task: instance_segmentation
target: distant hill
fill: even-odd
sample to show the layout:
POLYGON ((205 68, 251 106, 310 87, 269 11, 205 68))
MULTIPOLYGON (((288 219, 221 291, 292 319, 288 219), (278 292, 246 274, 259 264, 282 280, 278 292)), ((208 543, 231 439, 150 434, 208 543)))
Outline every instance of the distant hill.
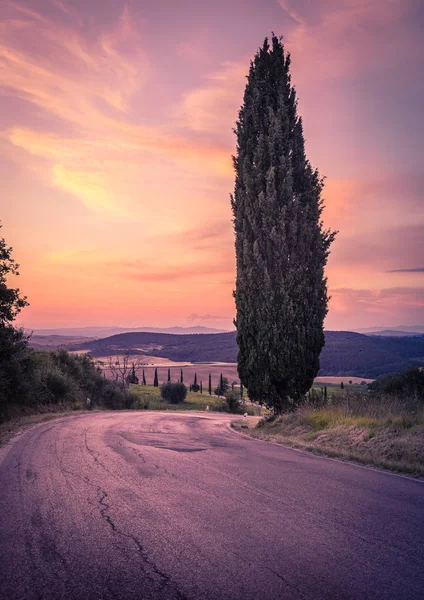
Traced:
POLYGON ((129 328, 121 327, 97 327, 93 326, 91 327, 59 328, 55 329, 36 329, 32 330, 28 329, 28 333, 32 332, 36 336, 60 336, 75 337, 79 338, 84 337, 92 339, 95 338, 103 338, 119 334, 131 332, 161 333, 178 334, 195 334, 218 333, 223 333, 228 330, 205 327, 203 326, 181 327, 178 326, 166 328, 144 327, 129 328))
MULTIPOLYGON (((387 338, 378 336, 368 336, 353 332, 330 331, 326 333, 326 344, 321 355, 321 368, 319 376, 355 376, 367 378, 373 378, 398 371, 411 366, 424 364, 424 336, 418 337, 387 338)), ((121 353, 130 349, 137 353, 166 358, 174 361, 191 362, 236 362, 238 353, 235 331, 221 334, 181 335, 146 333, 127 333, 76 345, 73 349, 90 350, 95 357, 121 353)))
POLYGON ((29 341, 29 346, 36 349, 51 350, 63 347, 64 348, 70 348, 74 345, 90 341, 97 338, 93 338, 78 336, 52 335, 48 335, 43 336, 39 335, 32 335, 29 341))
POLYGON ((423 333, 415 332, 408 332, 397 330, 381 330, 383 331, 374 332, 370 332, 365 335, 371 336, 392 337, 419 337, 424 335, 423 333))
POLYGON ((405 335, 406 336, 411 334, 416 335, 424 335, 424 325, 412 325, 414 326, 398 325, 400 326, 380 327, 373 327, 362 329, 358 329, 356 332, 368 335, 375 334, 379 335, 392 337, 400 335, 401 336, 405 335))

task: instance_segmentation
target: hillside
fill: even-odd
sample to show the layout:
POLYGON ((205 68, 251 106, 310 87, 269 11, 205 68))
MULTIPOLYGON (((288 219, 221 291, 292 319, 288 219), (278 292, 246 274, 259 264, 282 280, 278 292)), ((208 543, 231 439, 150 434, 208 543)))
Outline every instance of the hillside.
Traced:
POLYGON ((47 337, 62 336, 78 338, 87 338, 92 339, 99 338, 103 338, 125 333, 138 333, 142 332, 153 333, 184 334, 192 334, 223 333, 227 330, 201 326, 191 326, 183 327, 177 326, 164 328, 154 327, 112 327, 93 326, 89 327, 76 327, 66 328, 44 329, 27 329, 28 334, 32 333, 34 337, 47 337))
MULTIPOLYGON (((373 378, 398 371, 410 366, 424 363, 424 336, 416 337, 389 338, 368 336, 356 333, 328 331, 326 335, 326 344, 321 355, 321 376, 355 376, 367 378, 373 378)), ((90 350, 94 357, 122 353, 129 350, 137 353, 166 358, 175 361, 198 362, 237 362, 237 349, 235 332, 215 334, 179 335, 147 333, 126 333, 73 346, 73 349, 90 350)))

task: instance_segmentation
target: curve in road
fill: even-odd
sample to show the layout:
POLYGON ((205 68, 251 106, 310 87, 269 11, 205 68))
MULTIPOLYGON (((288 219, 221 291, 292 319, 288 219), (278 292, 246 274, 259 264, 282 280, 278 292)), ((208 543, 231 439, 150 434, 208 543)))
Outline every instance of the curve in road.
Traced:
POLYGON ((9 448, 0 467, 0 597, 9 600, 114 600, 183 599, 198 600, 243 599, 375 599, 412 600, 424 598, 424 488, 423 483, 299 452, 234 434, 228 429, 229 415, 122 412, 81 415, 38 425, 19 436, 9 448))

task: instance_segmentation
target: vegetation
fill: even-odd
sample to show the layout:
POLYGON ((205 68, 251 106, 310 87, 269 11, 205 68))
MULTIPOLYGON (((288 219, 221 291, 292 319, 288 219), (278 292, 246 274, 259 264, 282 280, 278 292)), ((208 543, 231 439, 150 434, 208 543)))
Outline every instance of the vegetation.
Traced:
POLYGON ((162 399, 166 401, 175 404, 183 403, 187 395, 187 387, 182 383, 172 383, 169 381, 161 386, 161 395, 162 399))
POLYGON ((161 388, 156 388, 151 385, 144 386, 140 385, 130 386, 132 395, 137 396, 137 401, 133 404, 132 408, 137 409, 162 410, 196 410, 205 411, 207 406, 212 411, 217 411, 221 412, 226 410, 225 400, 215 397, 211 397, 188 391, 186 385, 187 394, 183 402, 175 404, 164 399, 161 394, 161 388))
POLYGON ((424 404, 424 370, 421 368, 412 368, 403 372, 392 375, 376 381, 370 384, 369 388, 372 394, 379 396, 383 395, 394 396, 419 400, 424 404))
POLYGON ((243 104, 236 127, 237 155, 234 159, 236 175, 234 195, 231 199, 234 219, 237 272, 235 295, 237 314, 238 369, 241 380, 246 387, 250 398, 273 407, 275 413, 280 413, 299 401, 310 388, 319 370, 319 356, 324 344, 323 322, 327 312, 327 288, 324 269, 335 233, 323 228, 321 217, 323 206, 321 195, 323 180, 311 166, 305 155, 302 119, 297 114, 296 92, 291 84, 289 55, 285 53, 282 41, 273 35, 271 48, 267 37, 251 63, 243 104))
MULTIPOLYGON (((27 297, 21 296, 19 288, 8 287, 7 277, 11 275, 15 276, 19 276, 19 265, 12 257, 13 248, 8 246, 4 238, 0 238, 0 328, 9 328, 22 309, 28 306, 27 297)), ((0 223, 0 229, 3 227, 0 223)))
POLYGON ((229 389, 226 393, 225 397, 226 399, 226 403, 228 412, 235 414, 239 414, 245 412, 245 407, 243 403, 240 395, 240 391, 236 389, 229 389))
POLYGON ((219 384, 215 390, 214 391, 215 395, 220 396, 226 396, 227 390, 229 389, 229 385, 228 380, 225 376, 224 378, 221 372, 219 384))

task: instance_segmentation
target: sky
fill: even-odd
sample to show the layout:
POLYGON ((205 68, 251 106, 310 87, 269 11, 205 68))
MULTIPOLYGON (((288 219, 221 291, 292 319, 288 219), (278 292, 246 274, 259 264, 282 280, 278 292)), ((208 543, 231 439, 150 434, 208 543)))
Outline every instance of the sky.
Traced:
POLYGON ((266 35, 281 34, 292 57, 292 80, 299 96, 299 112, 303 117, 308 159, 326 177, 324 225, 340 230, 326 270, 331 298, 326 325, 328 329, 424 324, 423 99, 423 3, 419 0, 217 0, 212 3, 199 0, 46 0, 4 1, 0 3, 0 170, 2 232, 21 266, 18 284, 32 305, 22 313, 19 323, 31 328, 100 325, 143 326, 201 325, 231 329, 234 310, 235 255, 229 196, 235 182, 231 159, 235 149, 234 126, 242 99, 250 61, 266 35))

